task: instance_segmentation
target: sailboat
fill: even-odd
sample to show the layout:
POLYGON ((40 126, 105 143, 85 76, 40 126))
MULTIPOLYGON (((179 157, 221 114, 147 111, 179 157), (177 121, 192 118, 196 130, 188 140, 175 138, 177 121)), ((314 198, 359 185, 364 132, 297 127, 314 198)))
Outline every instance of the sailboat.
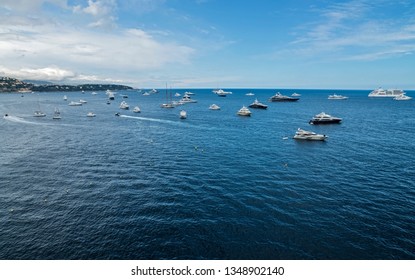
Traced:
POLYGON ((172 99, 171 94, 171 89, 170 92, 170 102, 167 101, 169 101, 168 98, 167 83, 166 86, 166 97, 167 103, 165 103, 161 104, 161 107, 164 108, 173 108, 175 107, 171 99, 172 99))
POLYGON ((40 110, 40 105, 38 100, 38 111, 37 109, 34 113, 34 117, 44 117, 47 115, 40 110))
POLYGON ((55 108, 54 115, 53 114, 53 119, 61 119, 61 117, 60 112, 58 108, 55 108))

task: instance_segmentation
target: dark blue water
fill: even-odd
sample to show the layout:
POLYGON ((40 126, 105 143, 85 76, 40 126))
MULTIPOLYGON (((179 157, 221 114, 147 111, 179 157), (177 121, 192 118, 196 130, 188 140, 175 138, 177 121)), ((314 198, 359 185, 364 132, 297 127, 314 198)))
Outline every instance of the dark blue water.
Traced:
MULTIPOLYGON (((146 97, 134 91, 126 92, 130 106, 140 105, 142 114, 122 110, 123 117, 114 117, 121 99, 119 94, 111 105, 105 104, 106 94, 67 93, 69 101, 63 101, 63 93, 20 94, 0 94, 0 114, 8 113, 11 117, 0 119, 0 259, 415 259, 415 131, 415 100, 401 101, 367 98, 368 91, 338 91, 334 93, 350 96, 348 100, 328 100, 327 96, 335 91, 311 90, 296 90, 303 95, 298 103, 270 103, 266 100, 274 94, 274 90, 235 90, 226 98, 218 97, 209 90, 193 90, 198 103, 172 109, 162 109, 159 105, 166 101, 164 92, 146 97), (291 138, 298 127, 329 135, 327 142, 299 142, 291 138), (343 119, 343 123, 339 125, 312 126, 307 123, 312 116, 323 111, 343 119), (235 115, 240 106, 250 104, 256 98, 269 105, 268 110, 253 110, 252 118, 235 115), (67 102, 83 98, 89 102, 81 107, 69 107, 67 102), (38 106, 49 116, 43 118, 31 117, 38 106), (62 120, 51 120, 55 106, 61 110, 62 120), (179 120, 180 109, 187 110, 188 120, 179 120), (213 102, 222 107, 220 111, 207 110, 213 102), (93 111, 98 115, 92 119, 86 117, 87 111, 93 111), (245 96, 248 91, 254 92, 256 96, 245 96)), ((295 90, 282 90, 288 95, 295 90)))

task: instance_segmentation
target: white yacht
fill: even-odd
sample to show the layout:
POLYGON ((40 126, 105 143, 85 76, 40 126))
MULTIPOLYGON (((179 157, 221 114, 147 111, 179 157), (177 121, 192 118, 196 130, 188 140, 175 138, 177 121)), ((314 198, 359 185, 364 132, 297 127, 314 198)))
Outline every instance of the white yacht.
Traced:
POLYGON ((368 97, 395 97, 401 95, 406 93, 402 90, 400 89, 388 89, 386 90, 380 87, 381 88, 376 89, 369 93, 368 97))
POLYGON ((300 97, 302 95, 300 94, 295 92, 290 96, 296 97, 300 97))
POLYGON ((55 108, 54 115, 53 114, 53 119, 61 119, 61 117, 60 112, 58 108, 55 108))
POLYGON ((250 92, 248 93, 244 94, 247 96, 254 96, 254 93, 250 92))
POLYGON ((243 116, 251 116, 251 111, 245 106, 243 106, 237 113, 238 115, 243 116))
POLYGON ((212 110, 220 110, 220 107, 218 105, 214 104, 213 104, 209 106, 209 109, 212 110))
POLYGON ((85 104, 88 102, 85 100, 81 99, 80 98, 79 103, 85 104))
POLYGON ((172 103, 164 103, 160 105, 162 106, 160 107, 165 108, 173 108, 176 106, 172 103))
POLYGON ((188 94, 184 94, 182 98, 180 99, 179 103, 183 104, 188 103, 197 103, 197 100, 195 100, 191 99, 191 98, 188 94))
POLYGON ((180 113, 180 119, 186 119, 187 117, 187 112, 185 110, 181 110, 180 113))
POLYGON ((298 129, 296 132, 296 133, 293 138, 299 140, 303 140, 320 141, 324 141, 328 136, 322 134, 318 134, 314 132, 308 131, 298 128, 298 129))
POLYGON ((36 117, 45 117, 46 115, 46 114, 39 110, 35 111, 33 116, 36 117))
POLYGON ((309 122, 311 124, 336 124, 341 122, 342 120, 341 118, 335 117, 332 116, 323 112, 321 112, 313 117, 309 122))
POLYGON ((180 97, 182 95, 180 93, 176 92, 174 96, 176 97, 180 97))
POLYGON ((137 106, 136 105, 133 109, 133 112, 136 113, 140 113, 141 111, 141 109, 137 106))
POLYGON ((63 100, 66 101, 67 101, 67 97, 68 96, 64 95, 63 100))
POLYGON ((67 105, 72 106, 82 106, 82 103, 73 101, 72 101, 67 105))
POLYGON ((266 109, 267 109, 268 106, 258 101, 258 99, 254 99, 256 100, 251 104, 248 106, 251 108, 266 109))
POLYGON ((403 101, 410 100, 413 98, 409 96, 406 95, 406 94, 403 94, 396 96, 392 99, 394 100, 403 101))
POLYGON ((333 100, 344 100, 349 98, 347 97, 342 95, 332 94, 334 95, 330 95, 329 94, 328 99, 333 100))
POLYGON ((96 115, 96 114, 92 112, 88 112, 86 116, 89 117, 95 117, 96 115))
POLYGON ((221 89, 219 89, 211 91, 219 96, 224 97, 225 97, 230 94, 231 94, 233 93, 229 91, 225 91, 221 89))
POLYGON ((129 109, 129 105, 126 103, 128 102, 122 101, 120 104, 119 108, 121 109, 128 110, 129 109))

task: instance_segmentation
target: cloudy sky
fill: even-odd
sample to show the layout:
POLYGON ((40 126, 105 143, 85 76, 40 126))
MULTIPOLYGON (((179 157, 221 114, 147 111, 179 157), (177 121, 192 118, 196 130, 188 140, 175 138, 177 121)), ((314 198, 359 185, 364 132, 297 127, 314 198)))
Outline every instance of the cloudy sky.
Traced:
POLYGON ((294 0, 286 1, 264 0, 37 0, 0 0, 0 76, 74 83, 104 82, 128 84, 137 87, 164 87, 167 81, 172 87, 196 87, 305 88, 330 88, 371 89, 379 86, 415 89, 415 4, 413 0, 392 1, 378 0, 326 1, 294 0))

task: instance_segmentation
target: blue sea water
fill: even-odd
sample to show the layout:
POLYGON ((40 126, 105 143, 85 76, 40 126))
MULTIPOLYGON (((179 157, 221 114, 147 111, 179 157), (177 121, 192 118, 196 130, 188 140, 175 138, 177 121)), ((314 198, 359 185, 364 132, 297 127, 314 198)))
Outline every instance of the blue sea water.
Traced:
MULTIPOLYGON (((0 94, 0 113, 10 117, 0 119, 0 259, 415 259, 415 130, 415 100, 401 101, 367 98, 369 91, 323 90, 280 90, 287 95, 296 92, 303 94, 297 103, 271 103, 266 100, 276 92, 269 89, 233 89, 233 94, 223 98, 212 93, 210 89, 194 89, 196 103, 170 109, 159 108, 166 99, 164 92, 145 97, 136 91, 119 92, 112 104, 106 105, 106 93, 35 93, 22 97, 18 94, 0 94), (327 142, 302 142, 291 139, 298 127, 329 135, 327 142), (344 119, 340 125, 308 125, 309 118, 322 111, 344 119), (252 117, 240 117, 235 114, 242 105, 248 105, 256 98, 269 106, 267 110, 252 110, 252 117), (130 107, 138 105, 142 112, 138 114, 118 109, 122 94, 127 94, 130 107), (348 100, 328 100, 327 95, 334 93, 350 96, 348 100), (68 106, 68 101, 85 99, 89 103, 79 107, 68 106), (31 115, 40 107, 48 116, 37 119, 31 115), (52 120, 54 107, 60 108, 62 120, 52 120), (221 106, 221 110, 211 112, 208 108, 213 102, 221 106), (179 112, 182 108, 188 112, 188 118, 180 121, 179 112), (85 117, 90 110, 96 113, 95 119, 85 117), (245 96, 251 90, 256 96, 245 96), (114 116, 121 111, 122 117, 114 116), (69 100, 62 101, 65 94, 69 100)), ((407 94, 415 97, 415 91, 407 94)))

